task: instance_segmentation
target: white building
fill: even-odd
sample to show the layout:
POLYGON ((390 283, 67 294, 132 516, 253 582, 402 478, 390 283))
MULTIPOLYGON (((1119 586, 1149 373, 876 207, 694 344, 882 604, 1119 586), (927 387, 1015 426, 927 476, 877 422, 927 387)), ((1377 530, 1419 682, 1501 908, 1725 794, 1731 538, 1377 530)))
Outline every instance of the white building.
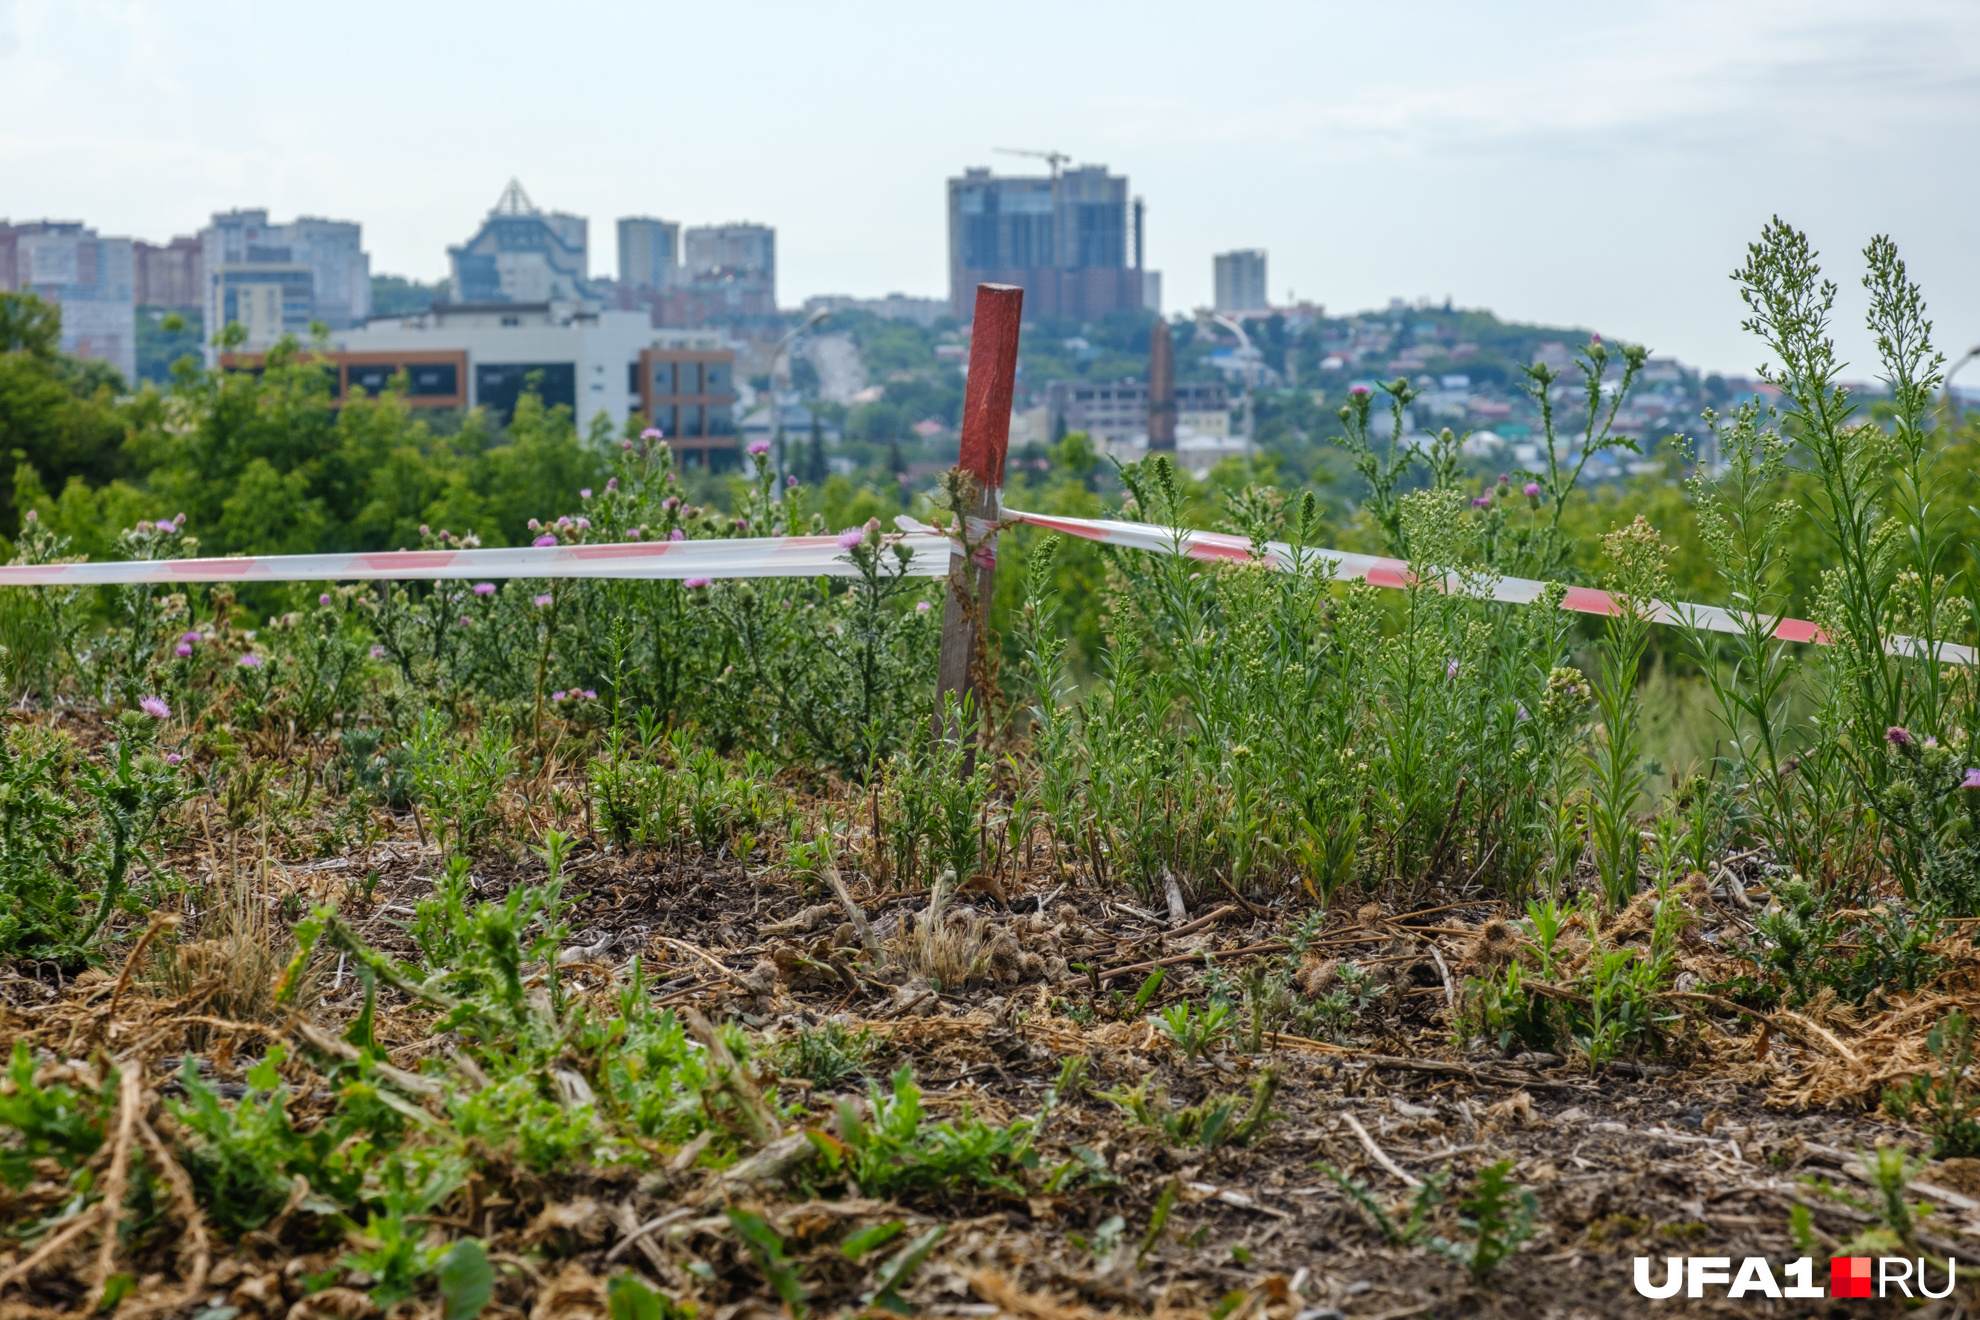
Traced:
POLYGON ((546 404, 570 406, 581 430, 602 412, 615 427, 642 405, 639 363, 644 350, 659 348, 721 348, 721 337, 704 332, 655 330, 644 312, 589 311, 574 303, 448 306, 407 317, 378 320, 331 336, 333 349, 366 354, 457 352, 466 356, 466 406, 486 408, 506 420, 533 373, 540 373, 538 389, 546 404))
POLYGON ((1267 292, 1267 256, 1263 249, 1248 249, 1219 254, 1213 258, 1214 290, 1214 305, 1218 312, 1260 311, 1270 307, 1267 292))

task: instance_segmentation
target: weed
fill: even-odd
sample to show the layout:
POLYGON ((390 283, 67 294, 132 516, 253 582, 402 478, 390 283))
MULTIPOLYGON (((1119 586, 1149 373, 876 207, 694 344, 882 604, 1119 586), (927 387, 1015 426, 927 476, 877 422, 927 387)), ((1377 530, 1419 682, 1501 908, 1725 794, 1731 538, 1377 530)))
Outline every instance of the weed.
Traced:
POLYGON ((1211 1150, 1248 1144, 1278 1116, 1270 1108, 1281 1078, 1277 1066, 1265 1069, 1254 1083, 1251 1096, 1208 1097, 1197 1105, 1179 1109, 1173 1107, 1164 1088, 1154 1087, 1153 1078, 1145 1078, 1136 1087, 1098 1093, 1099 1097, 1115 1104, 1136 1126, 1160 1134, 1169 1144, 1211 1150))
POLYGON ((830 1169, 840 1170, 867 1195, 885 1198, 911 1188, 937 1188, 954 1183, 974 1184, 1023 1195, 1016 1171, 1037 1167, 1028 1119, 1002 1129, 971 1118, 966 1110, 956 1123, 925 1124, 911 1068, 904 1065, 892 1078, 891 1093, 883 1094, 876 1084, 869 1087, 870 1120, 862 1118, 853 1102, 840 1102, 837 1112, 838 1141, 814 1133, 830 1169))
POLYGON ((1158 1027, 1189 1060, 1198 1059, 1226 1040, 1231 1030, 1231 1010, 1228 1004, 1215 1004, 1208 1006, 1200 1013, 1189 1003, 1179 1003, 1169 1007, 1155 1022, 1158 1027))
POLYGON ((1313 1166, 1338 1185, 1351 1201, 1391 1246, 1412 1246, 1421 1240, 1430 1227, 1432 1215, 1442 1200, 1448 1171, 1427 1176, 1415 1190, 1409 1203, 1407 1217, 1399 1224, 1391 1211, 1380 1202, 1366 1182, 1347 1174, 1332 1164, 1322 1161, 1313 1166))
POLYGON ((777 1047, 776 1055, 783 1073, 810 1081, 818 1089, 829 1089, 863 1072, 874 1048, 871 1030, 866 1027, 852 1033, 837 1021, 827 1020, 816 1028, 801 1027, 777 1047))
POLYGON ((1533 1221, 1538 1207, 1534 1192, 1515 1183, 1511 1177, 1512 1160, 1498 1161, 1482 1170, 1468 1195, 1459 1203, 1461 1227, 1470 1233, 1470 1241, 1452 1242, 1438 1237, 1430 1242, 1431 1247, 1464 1266, 1476 1283, 1481 1283, 1534 1232, 1533 1221))
POLYGON ((1928 1032, 1927 1047, 1938 1067, 1886 1090, 1882 1103, 1887 1112, 1900 1121, 1912 1121, 1914 1116, 1932 1137, 1931 1158, 1980 1157, 1980 1090, 1969 1075, 1975 1059, 1976 1043, 1973 1023, 1962 1011, 1952 1010, 1928 1032))

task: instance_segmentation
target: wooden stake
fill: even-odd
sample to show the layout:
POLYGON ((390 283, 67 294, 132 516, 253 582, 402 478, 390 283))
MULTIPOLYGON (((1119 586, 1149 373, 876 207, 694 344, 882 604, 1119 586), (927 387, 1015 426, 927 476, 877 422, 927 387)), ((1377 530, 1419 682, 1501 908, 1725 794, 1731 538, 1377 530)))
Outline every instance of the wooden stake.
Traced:
MULTIPOLYGON (((961 430, 958 470, 968 491, 967 522, 958 530, 970 552, 952 551, 938 672, 938 704, 953 692, 959 701, 974 697, 980 704, 985 676, 986 612, 994 594, 996 534, 994 528, 1000 515, 1018 351, 1023 291, 1018 285, 980 284, 977 291, 961 430)), ((949 737, 967 733, 950 729, 949 737)))

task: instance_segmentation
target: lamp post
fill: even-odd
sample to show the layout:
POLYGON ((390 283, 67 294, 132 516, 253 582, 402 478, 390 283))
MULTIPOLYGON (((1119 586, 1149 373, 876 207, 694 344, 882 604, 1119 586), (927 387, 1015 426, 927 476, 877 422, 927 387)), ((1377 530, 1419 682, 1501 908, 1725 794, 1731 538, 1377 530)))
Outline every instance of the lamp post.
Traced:
POLYGON ((830 318, 830 309, 822 308, 813 313, 802 323, 785 334, 774 349, 770 360, 769 381, 770 409, 772 416, 772 431, 771 438, 780 475, 789 471, 784 448, 781 405, 777 396, 777 364, 799 337, 830 318))
POLYGON ((1953 376, 1969 362, 1980 356, 1980 346, 1975 346, 1962 355, 1947 371, 1943 379, 1944 402, 1948 429, 1957 426, 1961 413, 1953 389, 1953 376))

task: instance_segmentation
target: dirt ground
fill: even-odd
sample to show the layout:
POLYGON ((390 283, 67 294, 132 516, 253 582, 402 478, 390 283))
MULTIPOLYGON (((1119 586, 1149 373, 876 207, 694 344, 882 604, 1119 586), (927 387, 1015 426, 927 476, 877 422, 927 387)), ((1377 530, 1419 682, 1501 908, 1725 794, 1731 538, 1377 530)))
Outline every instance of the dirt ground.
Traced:
MULTIPOLYGON (((1884 1143, 1928 1144, 1873 1110, 1884 1077, 1918 1052, 1909 1042, 1973 984, 1971 948, 1949 949, 1955 968, 1921 994, 1856 1010, 1830 1005, 1764 1019, 1688 991, 1662 1052, 1595 1072, 1569 1059, 1454 1046, 1453 1012, 1466 980, 1503 954, 1499 905, 1473 896, 1431 896, 1403 909, 1356 901, 1332 911, 1302 974, 1326 980, 1326 960, 1354 959, 1389 987, 1338 1042, 1269 1035, 1255 1056, 1230 1043, 1193 1062, 1148 1020, 1165 1005, 1204 998, 1209 957, 1233 980, 1258 958, 1278 959, 1295 916, 1228 896, 1200 901, 1181 925, 1067 869, 1038 865, 1023 884, 948 898, 938 926, 991 951, 980 983, 944 987, 856 962, 859 933, 829 889, 806 894, 733 862, 581 845, 569 865, 571 985, 581 994, 610 995, 639 954, 656 1000, 777 1032, 834 1019, 873 1034, 872 1080, 911 1063, 933 1115, 1002 1121, 1034 1114, 1067 1057, 1089 1060, 1084 1089, 1059 1101, 1043 1143, 1049 1165, 1085 1147, 1118 1185, 1064 1195, 941 1191, 899 1204, 796 1202, 767 1180, 746 1186, 711 1175, 588 1175, 478 1197, 458 1227, 487 1236, 506 1269, 491 1314, 602 1315, 601 1278, 628 1264, 708 1299, 718 1320, 779 1309, 761 1275, 727 1236, 714 1204, 755 1205, 801 1253, 857 1220, 952 1226, 906 1295, 919 1314, 1045 1318, 1206 1312, 1284 1320, 1428 1316, 1899 1315, 1902 1301, 1644 1300, 1632 1287, 1633 1258, 1682 1256, 1768 1257, 1776 1274, 1797 1257, 1789 1217, 1802 1205, 1825 1252, 1857 1233, 1868 1217, 1810 1184, 1820 1178, 1869 1196, 1855 1152, 1884 1143), (1321 1167, 1332 1164, 1404 1219, 1414 1184, 1444 1174, 1458 1190, 1502 1158, 1539 1203, 1534 1235, 1482 1285, 1426 1247, 1394 1247, 1321 1167), (1165 1145, 1098 1093, 1151 1082, 1179 1105, 1218 1095, 1244 1096, 1264 1069, 1278 1069, 1277 1120, 1251 1145, 1208 1152, 1165 1145), (1154 961, 1169 959, 1160 991, 1138 1010, 1129 1001, 1154 961), (714 1280, 681 1272, 689 1257, 717 1263, 714 1280), (1141 1251, 1166 1192, 1174 1206, 1141 1251), (663 1233, 632 1229, 672 1215, 663 1233)), ((45 969, 17 966, 0 979, 1 1029, 60 1054, 97 1034, 121 1058, 145 1058, 148 1084, 169 1091, 170 1059, 200 1052, 215 1079, 234 1082, 265 1047, 197 1012, 132 990, 106 1011, 107 974, 70 984, 45 969)), ((438 854, 408 836, 325 862, 268 866, 269 902, 291 913, 333 897, 377 948, 410 952, 397 926, 431 885, 438 854)), ((303 1302, 299 1280, 334 1256, 294 1257, 272 1236, 216 1252, 199 1292, 167 1310, 217 1320, 330 1315, 321 1298, 303 1302)), ((1958 1291, 1915 1315, 1968 1315, 1980 1292, 1980 1160, 1932 1164, 1912 1192, 1932 1208, 1920 1246, 1960 1263, 1958 1291)), ((1721 940, 1749 919, 1726 882, 1697 894, 1679 991, 1726 976, 1721 940)), ((879 887, 848 870, 846 882, 876 943, 904 940, 927 921, 930 894, 879 887)), ((401 1005, 385 1013, 380 1034, 403 1069, 444 1047, 425 1013, 401 1005)), ((333 1028, 361 1007, 357 979, 326 963, 310 1019, 333 1028)), ((51 1314, 80 1302, 80 1287, 42 1278, 35 1294, 0 1294, 0 1317, 51 1314)), ((473 872, 480 899, 543 874, 535 859, 486 856, 473 872)), ((810 1124, 827 1127, 836 1101, 866 1094, 861 1077, 808 1096, 810 1124)), ((815 1310, 856 1306, 854 1276, 841 1294, 813 1292, 815 1310)), ((1435 1224, 1456 1228, 1449 1203, 1435 1224)))

